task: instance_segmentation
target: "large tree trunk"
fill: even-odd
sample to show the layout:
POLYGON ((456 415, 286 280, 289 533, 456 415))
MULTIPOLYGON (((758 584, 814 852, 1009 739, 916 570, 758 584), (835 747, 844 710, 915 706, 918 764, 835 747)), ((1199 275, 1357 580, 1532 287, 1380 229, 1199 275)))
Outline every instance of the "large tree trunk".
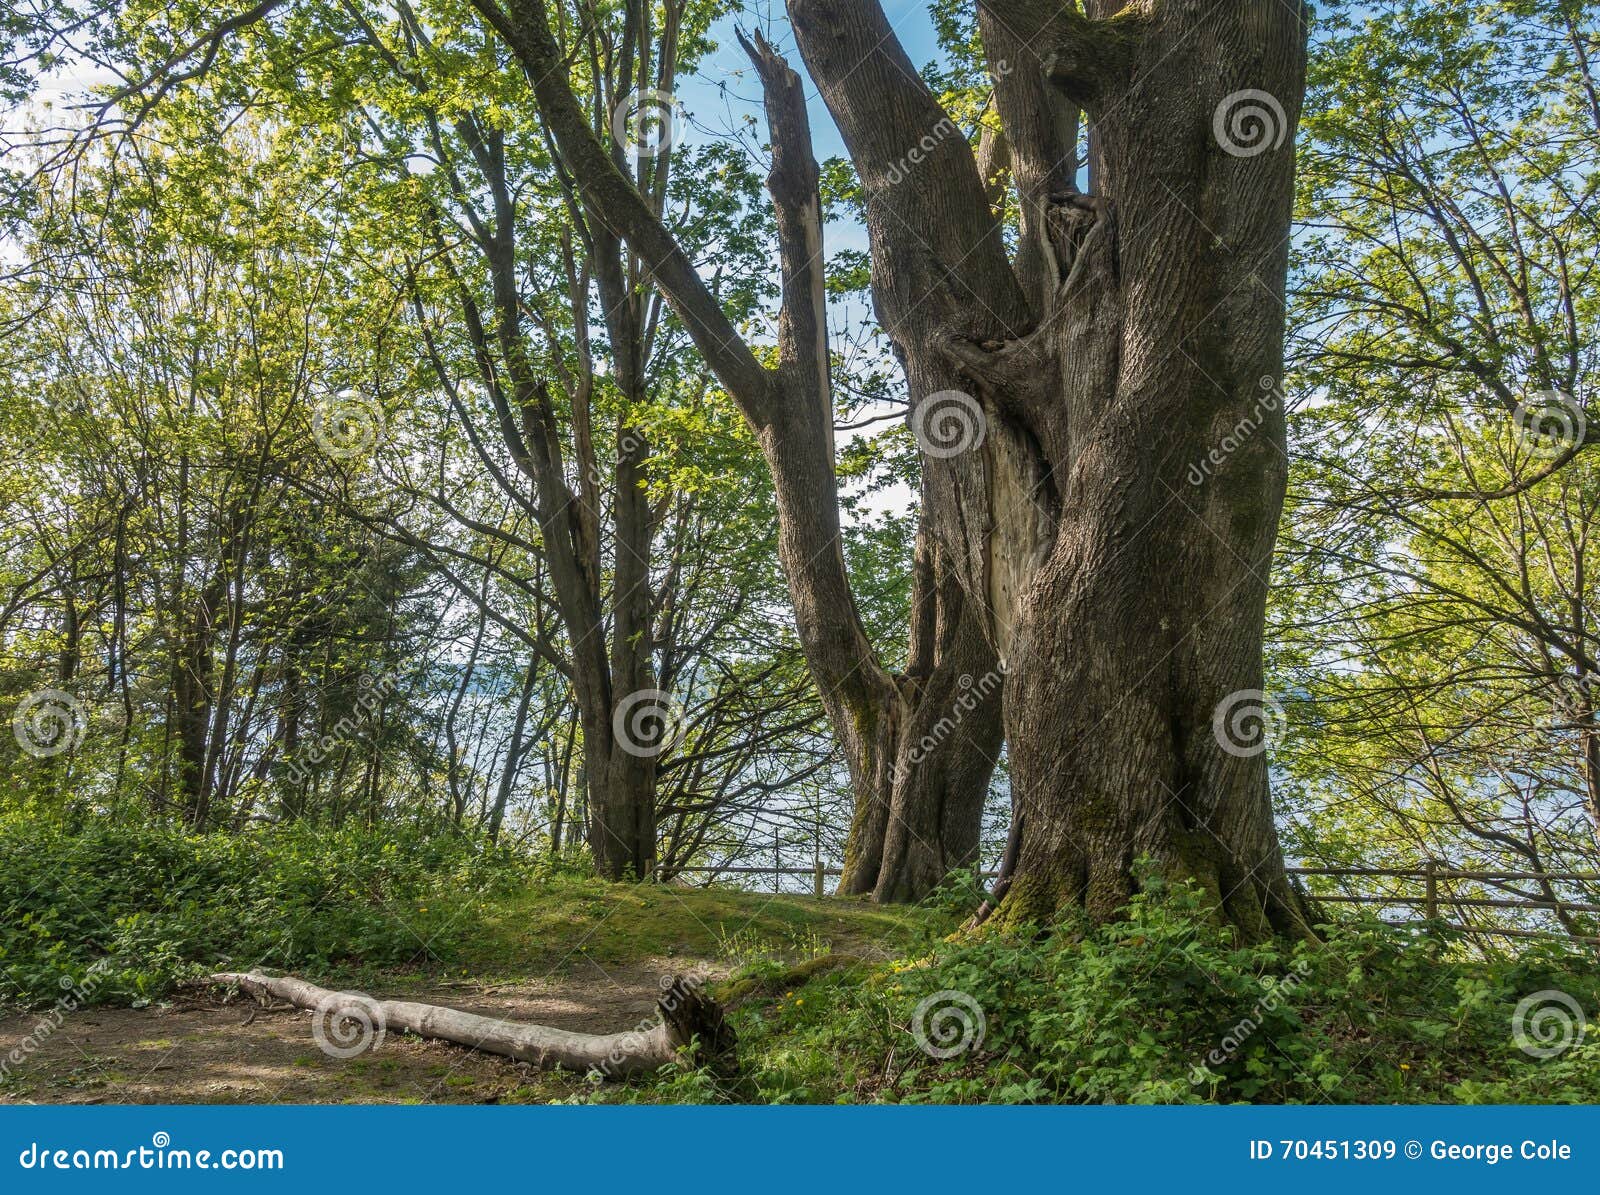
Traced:
POLYGON ((1048 460, 1060 482, 1061 514, 1046 562, 1022 596, 1015 623, 1007 723, 1014 778, 1026 819, 1008 913, 1014 920, 1043 915, 1070 901, 1108 916, 1134 892, 1134 859, 1147 855, 1167 877, 1197 879, 1233 922, 1251 935, 1305 928, 1283 868, 1268 792, 1262 657, 1267 579, 1286 477, 1281 381, 1284 286, 1293 192, 1293 132, 1304 89, 1305 22, 1294 6, 1263 0, 1216 8, 1194 0, 1162 0, 1128 32, 1101 2, 1083 24, 1051 18, 1042 28, 1058 54, 1052 83, 1088 111, 1090 196, 1053 205, 1063 285, 1029 347, 1054 365, 1067 434, 1062 455, 1048 460), (1190 482, 1234 428, 1253 428, 1237 449, 1190 482))
POLYGON ((917 424, 954 389, 983 438, 964 452, 925 456, 929 526, 948 548, 1006 663, 1005 723, 1021 837, 1002 915, 1013 920, 1045 918, 1069 903, 1108 917, 1137 889, 1140 855, 1169 877, 1197 879, 1244 932, 1304 931, 1298 903, 1285 877, 1258 744, 1231 739, 1235 703, 1260 690, 1266 576, 1285 479, 1282 407, 1277 400, 1292 182, 1292 130, 1303 92, 1305 28, 1293 5, 1255 0, 1220 7, 1187 0, 1114 6, 1093 0, 1087 14, 1034 0, 990 1, 980 10, 1023 213, 1023 245, 1012 268, 965 138, 939 134, 946 116, 916 77, 877 6, 834 0, 789 0, 798 44, 843 134, 866 190, 878 314, 906 363, 917 424), (1270 94, 1263 151, 1237 154, 1222 143, 1251 133, 1231 121, 1239 92, 1270 94), (1194 487, 1185 477, 1238 425, 1253 431, 1194 487), (1079 195, 1072 168, 1080 110, 1090 135, 1089 191, 1079 195))
MULTIPOLYGON (((586 728, 584 747, 589 798, 588 840, 597 871, 603 877, 616 880, 648 881, 654 877, 656 861, 655 757, 651 754, 639 754, 635 742, 643 742, 646 753, 656 750, 648 738, 635 739, 616 735, 611 724, 586 728)), ((637 714, 635 725, 642 725, 643 714, 637 714)))
MULTIPOLYGON (((856 804, 847 840, 839 892, 846 895, 872 894, 880 902, 914 902, 929 894, 952 869, 975 865, 979 859, 982 817, 1002 739, 1000 711, 1003 678, 992 651, 971 619, 957 619, 937 667, 922 670, 911 666, 870 709, 855 782, 856 804)), ((851 719, 835 725, 860 724, 851 719)))

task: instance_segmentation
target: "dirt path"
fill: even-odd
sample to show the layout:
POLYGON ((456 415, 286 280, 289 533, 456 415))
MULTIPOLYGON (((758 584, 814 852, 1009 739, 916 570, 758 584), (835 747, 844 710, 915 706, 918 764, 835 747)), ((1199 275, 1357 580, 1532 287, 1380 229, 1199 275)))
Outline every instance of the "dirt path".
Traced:
MULTIPOLYGON (((0 1080, 0 1103, 454 1103, 543 1102, 585 1089, 581 1078, 543 1074, 519 1063, 446 1044, 391 1034, 377 1048, 350 1059, 328 1057, 312 1041, 310 1013, 288 1009, 255 1011, 247 1000, 224 1004, 219 994, 141 1010, 91 1008, 66 1014, 60 1027, 41 1031, 50 1018, 40 1014, 0 1017, 0 1066, 7 1066, 9 1054, 29 1040, 36 1046, 0 1080)), ((694 961, 675 957, 604 968, 590 961, 570 973, 533 981, 487 985, 467 982, 374 994, 439 1003, 474 1012, 586 1032, 614 1032, 653 1018, 662 975, 696 969, 694 961)))

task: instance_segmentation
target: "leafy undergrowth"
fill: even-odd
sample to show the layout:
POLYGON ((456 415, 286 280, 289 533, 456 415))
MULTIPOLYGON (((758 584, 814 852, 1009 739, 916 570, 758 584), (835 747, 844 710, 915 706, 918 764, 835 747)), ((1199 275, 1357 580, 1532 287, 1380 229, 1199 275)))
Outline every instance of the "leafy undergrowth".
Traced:
POLYGON ((1592 959, 1538 948, 1501 963, 1469 958, 1457 943, 1360 922, 1327 928, 1321 945, 1235 946, 1191 891, 1156 889, 1136 899, 1122 921, 1094 928, 1068 921, 1043 934, 968 934, 932 943, 923 956, 885 966, 831 959, 788 970, 770 963, 748 969, 726 985, 741 1043, 743 1078, 739 1088, 722 1089, 698 1071, 677 1072, 625 1097, 658 1100, 729 1098, 774 1102, 1331 1102, 1592 1102, 1600 1100, 1600 1033, 1583 1035, 1573 1007, 1595 1020, 1600 1006, 1600 970, 1592 959))
POLYGON ((10 818, 0 823, 0 1007, 42 1005, 75 990, 78 1003, 137 1004, 166 997, 181 980, 212 970, 263 968, 297 972, 320 982, 393 991, 427 984, 445 973, 490 982, 558 972, 590 960, 605 965, 687 956, 738 965, 758 958, 807 957, 835 948, 879 955, 900 951, 926 917, 920 911, 756 893, 615 884, 533 863, 523 856, 454 834, 289 827, 244 836, 194 835, 156 828, 105 826, 76 831, 10 818))
POLYGON ((246 836, 186 834, 158 828, 102 826, 75 831, 15 818, 0 825, 0 1005, 35 1005, 75 989, 84 1003, 128 1003, 157 999, 186 977, 214 968, 304 968, 323 975, 356 975, 373 968, 407 966, 459 958, 482 929, 484 902, 529 882, 528 866, 511 853, 452 835, 290 827, 246 836))
POLYGON ((1475 959, 1443 930, 1415 935, 1360 921, 1327 928, 1323 943, 1237 946, 1190 889, 1150 887, 1116 923, 1093 927, 1068 919, 1039 932, 958 931, 962 901, 917 910, 880 908, 854 901, 604 883, 453 836, 287 828, 245 837, 196 836, 151 829, 102 828, 78 832, 0 820, 0 1005, 46 1004, 71 987, 88 1003, 133 1004, 164 998, 181 979, 210 968, 281 967, 327 982, 392 992, 463 974, 482 985, 582 967, 685 959, 687 970, 709 961, 734 973, 718 987, 740 1039, 740 1078, 733 1084, 688 1067, 621 1088, 547 1076, 515 1098, 666 1102, 733 1099, 766 1102, 1600 1102, 1600 1032, 1573 1012, 1600 1021, 1600 968, 1592 958, 1536 946, 1510 962, 1475 959))

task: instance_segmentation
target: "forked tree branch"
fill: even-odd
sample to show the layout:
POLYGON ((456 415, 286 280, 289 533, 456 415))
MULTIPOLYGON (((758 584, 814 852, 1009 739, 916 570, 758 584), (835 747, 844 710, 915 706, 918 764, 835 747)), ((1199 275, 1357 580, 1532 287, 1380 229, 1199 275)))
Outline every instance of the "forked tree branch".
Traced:
POLYGON ((929 334, 968 334, 979 340, 1021 334, 1033 316, 1013 273, 997 221, 967 139, 919 76, 876 0, 788 0, 788 10, 799 50, 843 137, 866 194, 879 314, 890 336, 902 346, 922 341, 929 334))
POLYGON ((827 429, 831 457, 833 413, 831 395, 819 171, 814 158, 802 79, 757 31, 750 40, 740 30, 735 34, 758 72, 763 85, 764 104, 771 141, 772 163, 766 182, 775 210, 782 280, 782 302, 778 332, 780 368, 790 391, 816 397, 821 405, 815 416, 827 429))
POLYGON ((541 113, 565 164, 586 195, 595 218, 612 233, 630 242, 648 275, 671 304, 720 382, 751 416, 767 417, 770 377, 741 338, 684 251, 597 136, 567 82, 568 66, 551 32, 545 0, 507 0, 506 8, 492 0, 470 0, 471 5, 500 34, 530 81, 541 113))
POLYGON ((1133 0, 1110 16, 1092 17, 1079 9, 1075 0, 977 0, 987 29, 1001 24, 1022 45, 1030 46, 1044 65, 1044 74, 1074 102, 1092 111, 1098 102, 1127 79, 1153 0, 1133 0))

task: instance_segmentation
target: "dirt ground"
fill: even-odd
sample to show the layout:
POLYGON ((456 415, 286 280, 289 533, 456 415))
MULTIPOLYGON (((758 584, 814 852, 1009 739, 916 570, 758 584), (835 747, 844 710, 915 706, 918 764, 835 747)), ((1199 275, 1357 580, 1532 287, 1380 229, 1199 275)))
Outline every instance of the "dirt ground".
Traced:
MULTIPOLYGON (((196 992, 164 1005, 138 1009, 89 1008, 67 1013, 61 1026, 41 1034, 42 1013, 0 1017, 0 1064, 29 1037, 38 1045, 0 1080, 0 1103, 463 1103, 540 1102, 567 1098, 587 1089, 581 1077, 540 1073, 524 1064, 447 1044, 391 1033, 377 1047, 349 1060, 324 1055, 311 1036, 311 1013, 284 1007, 261 1010, 243 996, 225 1004, 222 995, 196 992)), ((444 1004, 469 1011, 592 1033, 616 1032, 653 1020, 661 975, 706 969, 680 957, 605 967, 589 960, 570 973, 524 982, 486 985, 464 982, 401 992, 374 990, 369 994, 444 1004)))

